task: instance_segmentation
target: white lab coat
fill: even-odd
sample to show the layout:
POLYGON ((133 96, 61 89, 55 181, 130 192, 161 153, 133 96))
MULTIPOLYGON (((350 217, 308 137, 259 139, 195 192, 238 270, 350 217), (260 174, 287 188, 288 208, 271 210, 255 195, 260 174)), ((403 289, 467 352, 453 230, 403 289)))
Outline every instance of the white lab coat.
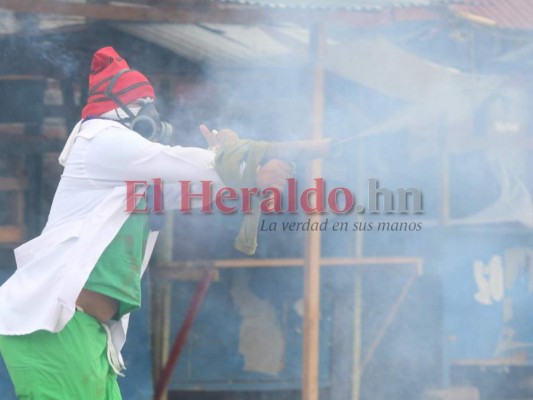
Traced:
MULTIPOLYGON (((0 288, 0 335, 23 335, 42 329, 54 332, 59 332, 74 315, 76 299, 100 256, 127 219, 125 180, 149 180, 156 178, 163 178, 165 209, 180 208, 179 180, 197 181, 210 179, 216 186, 221 182, 213 167, 214 153, 202 149, 164 146, 147 140, 117 122, 99 119, 84 121, 75 140, 71 140, 70 154, 57 189, 46 226, 40 236, 15 249, 17 270, 0 288)), ((119 353, 125 341, 129 315, 125 315, 121 320, 107 323, 114 346, 119 353)), ((142 267, 143 274, 153 250, 157 234, 153 231, 149 236, 142 267)))

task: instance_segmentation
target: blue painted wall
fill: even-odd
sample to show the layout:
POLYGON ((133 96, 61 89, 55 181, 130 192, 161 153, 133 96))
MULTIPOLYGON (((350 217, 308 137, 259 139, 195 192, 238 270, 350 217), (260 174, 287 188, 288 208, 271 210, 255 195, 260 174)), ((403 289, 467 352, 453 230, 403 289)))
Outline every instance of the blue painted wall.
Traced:
MULTIPOLYGON (((222 270, 220 280, 212 284, 196 320, 181 358, 172 378, 170 388, 177 390, 189 390, 201 388, 207 390, 248 390, 293 389, 299 388, 301 383, 302 337, 302 318, 294 306, 303 296, 303 284, 302 270, 298 268, 270 268, 268 269, 234 270, 222 270), (238 274, 245 274, 249 280, 249 288, 254 296, 269 303, 275 311, 275 318, 281 329, 285 346, 283 361, 283 369, 276 375, 244 370, 244 359, 239 350, 239 338, 242 319, 231 296, 232 283, 238 274)), ((322 316, 320 324, 320 386, 329 386, 332 302, 324 288, 321 309, 322 316)), ((175 284, 173 292, 172 331, 171 338, 175 337, 178 327, 189 304, 196 284, 179 282, 175 284)), ((325 282, 327 277, 323 274, 325 282)))

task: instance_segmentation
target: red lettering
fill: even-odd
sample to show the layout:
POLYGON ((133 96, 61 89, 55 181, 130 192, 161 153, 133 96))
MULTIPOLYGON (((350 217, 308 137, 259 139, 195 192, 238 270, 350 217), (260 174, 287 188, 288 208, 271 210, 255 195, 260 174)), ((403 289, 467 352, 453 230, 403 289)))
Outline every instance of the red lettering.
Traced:
POLYGON ((191 204, 192 198, 201 198, 202 204, 201 212, 206 213, 212 213, 211 204, 211 181, 201 181, 202 185, 202 189, 201 193, 191 193, 191 181, 180 181, 181 185, 181 208, 180 212, 185 213, 191 213, 191 204))
POLYGON ((238 199, 238 196, 236 190, 230 187, 224 187, 217 192, 215 199, 217 208, 223 213, 232 213, 238 210, 236 206, 231 207, 224 205, 224 200, 234 200, 238 199))
POLYGON ((289 178, 291 179, 287 179, 288 183, 288 207, 287 211, 291 213, 297 213, 297 183, 295 178, 289 178))
POLYGON ((300 197, 300 203, 302 208, 305 213, 321 213, 325 212, 324 203, 324 186, 323 177, 314 179, 316 185, 303 191, 302 195, 300 197))
POLYGON ((156 213, 162 213, 164 212, 163 208, 162 185, 163 187, 162 179, 160 178, 154 178, 153 181, 153 207, 152 211, 156 213))
POLYGON ((241 188, 241 191, 243 195, 242 202, 242 207, 241 212, 246 213, 251 213, 251 201, 252 203, 251 197, 252 195, 257 196, 258 194, 258 189, 256 188, 241 188))
POLYGON ((139 181, 133 180, 131 181, 126 181, 127 199, 126 208, 126 212, 133 213, 147 213, 149 209, 147 204, 144 209, 136 209, 136 199, 142 199, 140 198, 146 199, 146 193, 147 181, 139 181), (137 186, 142 184, 145 190, 141 193, 137 193, 137 186))
POLYGON ((337 187, 330 192, 328 196, 328 204, 333 213, 337 213, 337 214, 349 212, 354 206, 355 202, 355 198, 353 194, 349 189, 342 187, 337 187), (337 203, 337 198, 340 193, 344 194, 345 202, 344 209, 340 210, 337 203))
POLYGON ((269 197, 262 201, 260 206, 261 210, 265 213, 282 213, 282 203, 281 192, 277 189, 273 187, 269 187, 262 190, 261 195, 267 197, 269 197))

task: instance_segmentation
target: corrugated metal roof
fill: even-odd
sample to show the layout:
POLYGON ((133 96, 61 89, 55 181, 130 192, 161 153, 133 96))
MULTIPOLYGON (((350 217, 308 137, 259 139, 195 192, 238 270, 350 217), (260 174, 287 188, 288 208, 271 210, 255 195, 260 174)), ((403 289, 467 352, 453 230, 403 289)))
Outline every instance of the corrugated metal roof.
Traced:
MULTIPOLYGON (((274 25, 266 24, 243 25, 227 24, 185 24, 159 23, 155 24, 135 23, 121 23, 114 26, 127 33, 156 44, 190 60, 218 66, 238 66, 243 65, 266 66, 275 66, 278 62, 288 63, 292 65, 306 62, 309 43, 309 30, 295 24, 278 24, 274 25)), ((308 6, 313 4, 317 5, 364 4, 360 1, 332 0, 292 0, 291 5, 299 4, 308 6)), ((417 0, 394 1, 390 0, 378 0, 373 3, 393 4, 422 3, 417 0)), ((269 1, 275 1, 285 2, 285 0, 212 0, 214 1, 260 3, 265 4, 269 1)), ((328 39, 331 44, 333 39, 328 39)), ((367 0, 365 4, 371 3, 367 0)))
MULTIPOLYGON (((271 66, 278 62, 298 63, 306 60, 309 42, 309 30, 294 24, 259 25, 210 24, 170 24, 121 23, 114 26, 129 34, 151 42, 193 61, 204 62, 214 65, 236 66, 241 65, 271 66)), ((211 0, 215 2, 270 5, 277 4, 290 4, 294 7, 301 6, 318 6, 340 7, 341 5, 353 7, 371 3, 376 8, 378 3, 383 5, 432 4, 443 4, 443 0, 367 0, 361 1, 353 0, 279 0, 211 0)), ((380 15, 379 11, 371 15, 380 15)))
POLYGON ((455 5, 453 8, 457 14, 472 21, 487 25, 491 25, 497 27, 506 29, 529 30, 533 29, 533 0, 490 0, 482 4, 455 5))
MULTIPOLYGON (((260 27, 255 26, 206 24, 184 24, 180 25, 174 24, 160 24, 124 23, 118 25, 118 29, 135 36, 151 42, 193 61, 206 62, 216 65, 241 65, 253 63, 269 64, 269 60, 291 54, 292 49, 274 38, 270 34, 260 27)), ((295 27, 282 29, 289 30, 294 39, 302 41, 305 46, 308 40, 308 31, 302 28, 295 27)))
POLYGON ((397 7, 427 6, 449 4, 463 3, 463 0, 213 0, 216 2, 259 6, 273 8, 290 8, 336 10, 367 11, 371 11, 380 10, 384 8, 397 7))

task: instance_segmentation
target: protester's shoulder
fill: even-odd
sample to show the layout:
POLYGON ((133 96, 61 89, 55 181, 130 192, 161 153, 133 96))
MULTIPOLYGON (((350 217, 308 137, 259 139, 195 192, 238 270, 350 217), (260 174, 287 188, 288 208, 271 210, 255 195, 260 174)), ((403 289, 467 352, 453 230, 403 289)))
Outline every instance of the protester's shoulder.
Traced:
POLYGON ((123 152, 127 152, 128 148, 130 152, 147 151, 150 147, 150 142, 137 133, 119 123, 114 121, 98 120, 87 121, 87 130, 80 132, 81 136, 89 140, 88 149, 89 152, 94 151, 101 154, 105 153, 107 149, 113 153, 119 149, 123 152))
POLYGON ((92 120, 85 121, 82 125, 80 136, 84 137, 88 139, 92 139, 97 136, 103 137, 122 136, 129 136, 133 138, 135 137, 135 133, 125 126, 116 121, 109 120, 103 119, 90 119, 92 120), (105 135, 101 134, 105 133, 105 135))

